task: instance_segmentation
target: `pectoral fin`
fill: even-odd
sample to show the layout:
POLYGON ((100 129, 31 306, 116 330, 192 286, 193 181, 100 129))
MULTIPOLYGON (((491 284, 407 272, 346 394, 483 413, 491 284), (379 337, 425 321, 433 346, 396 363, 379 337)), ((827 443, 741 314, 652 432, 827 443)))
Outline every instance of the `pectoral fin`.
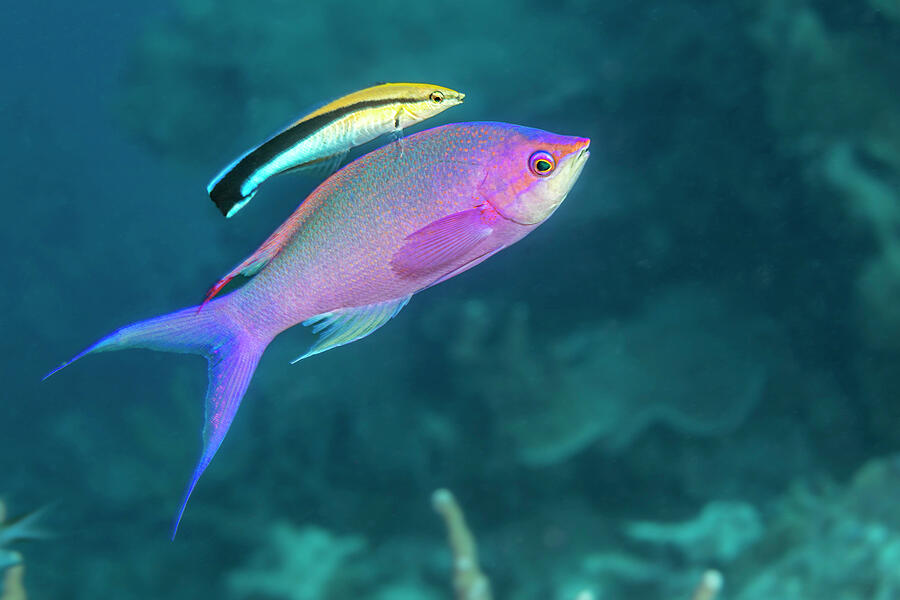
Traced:
POLYGON ((339 169, 346 157, 349 151, 343 151, 332 155, 321 157, 311 161, 300 164, 285 170, 284 172, 299 172, 327 177, 339 169))
POLYGON ((395 272, 404 277, 412 277, 432 273, 448 266, 466 257, 473 249, 493 232, 491 224, 497 216, 489 206, 482 205, 477 207, 443 217, 407 236, 405 244, 394 255, 390 263, 395 272))
POLYGON ((303 326, 311 326, 314 334, 321 334, 319 340, 303 355, 293 360, 292 364, 308 357, 360 339, 370 334, 382 326, 399 312, 409 301, 412 295, 389 301, 357 307, 346 308, 320 314, 303 321, 303 326))

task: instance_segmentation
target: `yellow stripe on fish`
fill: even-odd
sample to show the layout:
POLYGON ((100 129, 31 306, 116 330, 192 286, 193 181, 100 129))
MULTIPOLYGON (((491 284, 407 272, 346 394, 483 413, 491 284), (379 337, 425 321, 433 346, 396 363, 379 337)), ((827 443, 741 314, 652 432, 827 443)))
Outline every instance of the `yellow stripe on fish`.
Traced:
POLYGON ((291 170, 336 166, 350 148, 363 144, 385 134, 420 122, 462 102, 466 95, 448 88, 429 84, 407 83, 385 83, 348 94, 329 103, 297 121, 241 156, 220 172, 206 187, 211 199, 225 216, 230 218, 253 198, 259 186, 272 176, 291 170))

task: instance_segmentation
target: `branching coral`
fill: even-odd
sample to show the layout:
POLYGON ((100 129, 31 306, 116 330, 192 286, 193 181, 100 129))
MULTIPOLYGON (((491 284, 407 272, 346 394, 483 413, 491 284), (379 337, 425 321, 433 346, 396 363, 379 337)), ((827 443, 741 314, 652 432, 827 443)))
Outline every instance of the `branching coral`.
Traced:
POLYGON ((694 592, 691 600, 715 600, 722 589, 724 580, 721 573, 715 570, 708 570, 703 575, 700 582, 694 592))
MULTIPOLYGON (((363 597, 385 600, 440 598, 442 594, 430 582, 439 567, 438 552, 430 542, 420 546, 397 540, 372 544, 378 553, 367 557, 364 551, 369 544, 361 537, 354 535, 338 535, 314 526, 296 527, 282 522, 272 526, 265 536, 265 546, 244 566, 230 574, 227 581, 230 598, 268 598, 284 600, 328 600, 363 597)), ((661 597, 689 597, 695 600, 714 600, 722 586, 722 576, 716 572, 706 571, 692 595, 688 595, 696 575, 682 575, 684 564, 657 568, 624 554, 606 553, 583 555, 591 561, 603 563, 599 568, 584 571, 576 563, 557 571, 559 563, 578 562, 581 550, 563 555, 556 550, 553 556, 538 557, 546 568, 538 572, 523 573, 530 568, 517 562, 510 574, 530 584, 516 590, 515 596, 524 598, 545 597, 552 589, 556 599, 585 600, 603 600, 634 597, 628 591, 639 587, 617 584, 619 579, 634 581, 634 571, 640 571, 641 584, 668 583, 677 579, 676 584, 656 588, 661 597), (625 564, 630 559, 635 568, 625 564)), ((477 541, 456 498, 445 488, 432 493, 431 504, 443 521, 452 558, 452 582, 456 600, 493 600, 492 583, 480 565, 477 541)), ((542 540, 535 540, 535 547, 542 547, 542 540)), ((702 558, 692 564, 703 563, 707 558, 702 558)))
MULTIPOLYGON (((432 506, 441 515, 447 529, 448 539, 453 555, 453 581, 457 600, 492 600, 490 582, 479 566, 476 541, 466 522, 463 512, 452 493, 445 489, 439 489, 432 494, 432 506)), ((703 575, 692 596, 692 600, 715 600, 721 590, 723 583, 722 575, 718 571, 708 570, 703 575)), ((582 590, 576 594, 574 600, 594 600, 594 594, 589 590, 582 590)))
POLYGON ((708 503, 694 520, 679 523, 633 522, 626 527, 626 533, 631 539, 655 545, 674 549, 693 563, 726 564, 732 562, 751 545, 757 542, 764 532, 760 516, 753 506, 743 502, 716 501, 708 503))
POLYGON ((442 489, 434 492, 432 496, 432 505, 444 520, 447 529, 449 544, 453 554, 453 583, 456 594, 457 600, 492 600, 491 590, 489 580, 480 570, 475 539, 468 527, 464 515, 455 498, 448 490, 442 489))
POLYGON ((738 593, 733 596, 738 600, 804 600, 812 598, 840 598, 844 600, 884 600, 900 596, 900 513, 897 509, 896 497, 900 492, 900 455, 885 459, 873 460, 860 469, 845 490, 829 484, 797 484, 776 507, 763 538, 735 564, 730 566, 738 593))
POLYGON ((251 598, 260 596, 298 600, 318 600, 326 597, 339 578, 340 573, 349 559, 363 550, 366 541, 356 536, 338 536, 318 527, 307 527, 299 529, 287 523, 275 523, 269 531, 267 547, 255 557, 251 565, 230 575, 228 581, 229 588, 234 596, 240 598, 251 598))
POLYGON ((859 311, 863 331, 869 343, 879 348, 900 349, 900 163, 895 174, 877 173, 867 166, 850 143, 835 143, 827 152, 824 159, 824 180, 848 200, 848 211, 869 225, 881 252, 865 266, 857 283, 860 304, 859 311))
POLYGON ((27 597, 24 586, 24 577, 25 567, 21 564, 8 568, 5 574, 0 589, 0 600, 26 600, 27 597))

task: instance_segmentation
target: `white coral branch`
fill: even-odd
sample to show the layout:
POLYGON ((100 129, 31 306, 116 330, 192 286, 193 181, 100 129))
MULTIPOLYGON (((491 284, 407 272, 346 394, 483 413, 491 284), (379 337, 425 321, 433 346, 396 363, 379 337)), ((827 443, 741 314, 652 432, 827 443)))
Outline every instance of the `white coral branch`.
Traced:
POLYGON ((723 586, 723 576, 719 571, 713 570, 707 570, 703 575, 700 582, 693 595, 691 600, 715 600, 718 596, 723 586))
POLYGON ((480 569, 475 539, 468 527, 463 513, 452 493, 445 489, 439 489, 432 494, 432 505, 444 520, 453 557, 453 581, 457 600, 492 600, 490 582, 480 569))
POLYGON ((24 565, 18 564, 6 570, 0 589, 0 600, 26 600, 27 597, 24 586, 24 565))

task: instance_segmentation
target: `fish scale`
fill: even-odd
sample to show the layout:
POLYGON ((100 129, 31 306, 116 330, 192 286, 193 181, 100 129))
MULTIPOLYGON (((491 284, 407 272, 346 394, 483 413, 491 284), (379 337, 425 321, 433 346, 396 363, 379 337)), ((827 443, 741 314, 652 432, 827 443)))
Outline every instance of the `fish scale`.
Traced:
POLYGON ((134 348, 201 354, 209 360, 209 376, 202 450, 174 522, 176 530, 192 491, 224 439, 264 350, 279 333, 299 323, 312 326, 319 337, 313 347, 297 360, 358 340, 372 333, 397 314, 416 292, 458 275, 521 239, 547 219, 565 198, 587 161, 589 140, 504 123, 458 123, 431 129, 389 144, 358 159, 323 182, 261 246, 214 286, 203 304, 123 327, 86 349, 47 375, 55 372, 88 353, 134 348), (252 277, 245 285, 224 296, 213 298, 229 280, 240 274, 252 277))
POLYGON ((301 221, 282 251, 267 268, 241 289, 246 298, 234 298, 249 315, 260 302, 255 296, 257 288, 267 297, 288 297, 284 319, 270 324, 273 328, 288 327, 314 314, 340 307, 364 305, 408 294, 410 281, 399 280, 382 257, 391 255, 404 241, 397 231, 412 232, 445 214, 473 207, 473 191, 484 174, 484 167, 450 158, 457 155, 458 143, 447 143, 453 136, 425 132, 414 138, 406 138, 402 152, 395 143, 375 151, 348 166, 320 186, 303 202, 290 219, 301 221), (361 240, 357 233, 364 228, 368 234, 361 240))

